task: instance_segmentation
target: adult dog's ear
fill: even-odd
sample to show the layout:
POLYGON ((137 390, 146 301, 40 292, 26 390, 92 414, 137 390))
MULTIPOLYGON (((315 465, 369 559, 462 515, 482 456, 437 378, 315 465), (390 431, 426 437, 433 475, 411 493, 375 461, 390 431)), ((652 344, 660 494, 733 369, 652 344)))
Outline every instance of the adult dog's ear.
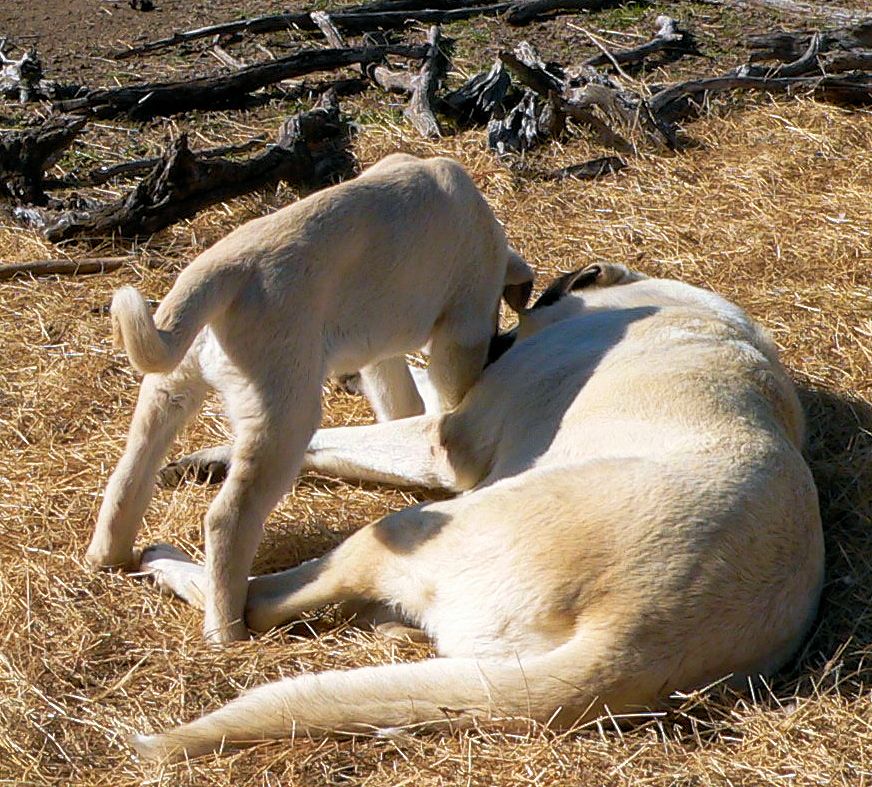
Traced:
POLYGON ((510 248, 506 272, 503 296, 509 306, 515 311, 520 313, 525 309, 533 290, 534 272, 528 264, 515 250, 510 248))
POLYGON ((543 291, 532 308, 543 308, 554 304, 570 292, 591 286, 596 283, 603 271, 602 266, 595 264, 578 270, 563 274, 549 284, 547 288, 543 291))

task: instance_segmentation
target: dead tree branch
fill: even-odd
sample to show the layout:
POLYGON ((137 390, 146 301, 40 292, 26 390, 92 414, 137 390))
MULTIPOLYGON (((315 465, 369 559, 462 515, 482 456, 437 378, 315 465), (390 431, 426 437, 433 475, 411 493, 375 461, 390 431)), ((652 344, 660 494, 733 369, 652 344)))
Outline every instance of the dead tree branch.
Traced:
POLYGON ((6 132, 0 135, 0 199, 5 197, 21 203, 42 205, 46 203, 43 180, 45 170, 52 165, 73 141, 85 125, 86 117, 50 117, 41 126, 21 131, 6 132))
POLYGON ((434 110, 435 93, 446 75, 449 65, 449 59, 446 52, 451 49, 451 39, 442 39, 440 26, 432 26, 428 33, 429 54, 419 74, 412 79, 412 96, 403 114, 409 121, 424 137, 433 138, 441 136, 441 131, 434 110))
MULTIPOLYGON (((472 4, 465 0, 390 0, 383 2, 352 7, 330 13, 331 23, 343 33, 353 35, 377 30, 402 28, 414 23, 439 24, 481 16, 491 16, 501 14, 511 6, 508 2, 478 5, 472 4)), ((318 24, 307 11, 269 15, 209 26, 182 32, 135 47, 110 53, 114 59, 123 59, 153 52, 201 39, 216 36, 263 34, 291 29, 318 30, 318 24)))
POLYGON ((171 143, 161 160, 150 173, 125 197, 99 210, 81 213, 72 211, 55 218, 45 229, 46 238, 54 242, 81 235, 103 237, 116 232, 125 237, 151 234, 175 222, 192 216, 205 207, 281 181, 309 190, 349 177, 355 170, 355 162, 348 148, 348 129, 340 117, 335 97, 328 97, 325 106, 292 117, 282 125, 275 145, 253 158, 240 162, 223 159, 202 160, 189 150, 186 136, 182 135, 171 143))
MULTIPOLYGON (((89 186, 101 185, 119 177, 127 177, 143 174, 151 170, 162 160, 160 156, 123 162, 115 165, 98 167, 80 178, 74 175, 61 180, 46 180, 44 184, 45 189, 68 188, 79 188, 89 186)), ((216 158, 248 152, 262 146, 267 139, 263 136, 251 138, 248 142, 237 145, 229 145, 192 151, 195 156, 204 159, 216 158)))
POLYGON ((44 260, 16 263, 0 263, 0 281, 7 280, 20 276, 71 275, 79 275, 105 273, 117 270, 126 262, 131 259, 127 257, 111 257, 109 258, 88 258, 77 260, 60 259, 44 260))
POLYGON ((696 40, 691 33, 678 27, 677 20, 661 14, 656 21, 658 28, 653 39, 634 48, 595 55, 584 61, 585 66, 605 66, 614 63, 620 66, 638 65, 655 54, 659 54, 661 63, 673 62, 685 55, 700 55, 696 40))
MULTIPOLYGON (((807 31, 790 32, 779 30, 771 33, 749 36, 748 41, 750 52, 749 60, 753 62, 771 60, 779 60, 785 62, 792 62, 801 57, 808 49, 815 33, 807 31)), ((820 38, 820 49, 824 52, 872 48, 872 20, 859 24, 825 30, 817 34, 820 38)))
POLYGON ((140 120, 180 113, 196 109, 213 109, 237 105, 250 93, 271 84, 318 71, 331 70, 349 65, 381 62, 388 53, 420 60, 429 54, 426 46, 392 46, 359 47, 340 49, 306 50, 287 57, 266 63, 253 65, 230 74, 221 74, 192 80, 129 86, 113 89, 92 91, 84 97, 55 103, 57 109, 72 112, 90 112, 101 118, 110 118, 124 114, 140 120))

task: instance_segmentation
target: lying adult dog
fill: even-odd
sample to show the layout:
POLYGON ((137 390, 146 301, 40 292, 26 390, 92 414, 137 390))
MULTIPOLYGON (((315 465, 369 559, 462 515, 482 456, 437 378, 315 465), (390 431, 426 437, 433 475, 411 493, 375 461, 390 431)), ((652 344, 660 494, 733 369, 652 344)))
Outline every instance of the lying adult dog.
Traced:
POLYGON ((247 636, 243 615, 249 573, 266 516, 289 487, 320 419, 320 386, 326 374, 360 371, 382 419, 425 412, 402 355, 430 341, 432 380, 444 409, 454 408, 480 373, 496 326, 501 291, 521 307, 532 289, 530 268, 508 248, 503 230, 462 166, 447 159, 422 160, 394 154, 353 180, 322 191, 269 216, 248 222, 198 257, 180 276, 152 318, 141 295, 133 287, 118 290, 112 304, 113 327, 136 368, 145 373, 125 452, 109 481, 86 559, 96 567, 135 566, 134 540, 153 488, 155 474, 177 429, 200 407, 209 384, 220 392, 235 430, 232 470, 205 518, 208 588, 204 629, 211 640, 226 641, 247 636))
MULTIPOLYGON (((649 707, 673 690, 689 690, 730 674, 737 683, 777 669, 793 654, 815 616, 823 575, 822 534, 814 482, 800 452, 804 422, 798 399, 771 343, 741 310, 715 294, 673 281, 649 279, 618 266, 597 265, 558 279, 520 320, 516 344, 484 373, 456 411, 374 425, 320 430, 308 449, 304 466, 345 477, 466 491, 458 498, 411 507, 362 529, 325 557, 249 583, 248 624, 263 630, 328 603, 353 600, 390 606, 432 637, 442 659, 305 675, 261 687, 192 723, 132 741, 140 755, 158 759, 203 753, 224 745, 291 735, 368 732, 412 725, 466 724, 475 717, 529 717, 558 726, 649 707)), ((148 563, 159 584, 196 604, 204 581, 203 569, 170 550, 156 549, 148 563)))

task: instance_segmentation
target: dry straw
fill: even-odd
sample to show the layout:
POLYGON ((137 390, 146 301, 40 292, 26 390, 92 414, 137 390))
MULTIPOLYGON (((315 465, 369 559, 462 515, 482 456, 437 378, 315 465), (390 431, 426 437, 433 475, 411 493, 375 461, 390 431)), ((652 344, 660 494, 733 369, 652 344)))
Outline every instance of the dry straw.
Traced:
MULTIPOLYGON (((487 730, 369 740, 279 743, 161 770, 139 766, 124 743, 124 735, 189 719, 250 687, 281 675, 428 657, 426 647, 390 643, 344 625, 330 609, 287 629, 218 651, 201 642, 200 615, 127 575, 89 573, 81 562, 104 482, 122 447, 138 381, 124 358, 112 352, 104 306, 121 283, 134 283, 156 298, 167 292, 178 264, 237 224, 291 197, 283 192, 216 207, 152 240, 123 272, 93 278, 21 280, 0 284, 0 639, 0 783, 21 784, 475 784, 863 784, 872 781, 872 679, 868 666, 872 628, 872 186, 872 116, 809 102, 762 103, 756 108, 702 120, 692 127, 698 145, 679 155, 636 159, 629 170, 596 183, 520 181, 483 150, 481 133, 466 133, 428 144, 412 137, 393 115, 374 118, 358 142, 358 154, 367 164, 393 149, 454 155, 468 166, 507 227, 511 240, 545 275, 605 258, 712 288, 733 297, 772 332, 802 390, 810 421, 808 454, 820 488, 829 552, 826 591, 818 624, 803 653, 762 693, 735 696, 717 687, 676 701, 675 709, 620 734, 606 725, 565 735, 532 725, 525 736, 487 730)), ((324 551, 357 527, 418 499, 402 492, 308 476, 269 519, 258 570, 281 568, 324 551)), ((202 516, 214 491, 191 486, 157 494, 147 516, 142 542, 170 541, 200 555, 202 516)), ((0 259, 16 261, 57 255, 29 231, 0 226, 0 259)), ((175 447, 179 453, 221 440, 225 430, 214 404, 175 447)), ((360 423, 370 416, 361 400, 329 391, 325 402, 327 423, 360 423)), ((238 141, 278 125, 274 116, 243 124, 228 118, 208 132, 208 142, 238 141)), ((601 154, 581 140, 542 153, 535 166, 556 167, 601 154)), ((109 243, 99 253, 123 253, 109 243)))

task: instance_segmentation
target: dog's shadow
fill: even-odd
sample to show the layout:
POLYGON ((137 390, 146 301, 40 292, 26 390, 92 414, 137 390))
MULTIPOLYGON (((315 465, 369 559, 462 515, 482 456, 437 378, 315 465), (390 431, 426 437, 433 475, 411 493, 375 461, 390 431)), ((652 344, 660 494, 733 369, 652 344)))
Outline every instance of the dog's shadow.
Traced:
POLYGON ((827 551, 825 585, 815 627, 799 656, 782 672, 781 680, 794 687, 798 696, 817 695, 828 690, 854 695, 872 681, 872 667, 866 664, 872 644, 872 404, 820 389, 801 387, 800 394, 807 417, 807 441, 805 454, 813 473, 818 490, 827 551))

